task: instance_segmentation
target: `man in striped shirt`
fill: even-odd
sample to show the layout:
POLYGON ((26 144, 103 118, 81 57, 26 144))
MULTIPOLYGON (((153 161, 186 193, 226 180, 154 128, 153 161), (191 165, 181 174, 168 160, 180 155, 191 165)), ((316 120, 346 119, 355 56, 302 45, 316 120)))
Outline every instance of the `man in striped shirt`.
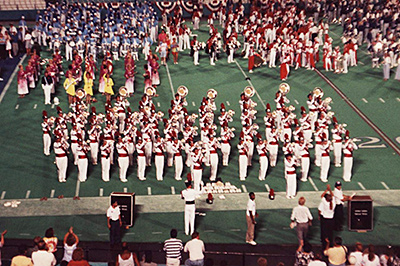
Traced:
POLYGON ((181 240, 177 238, 177 231, 176 229, 172 229, 170 233, 171 238, 166 240, 165 240, 163 249, 166 253, 166 265, 169 266, 179 266, 180 264, 181 256, 181 252, 183 249, 183 245, 181 240))

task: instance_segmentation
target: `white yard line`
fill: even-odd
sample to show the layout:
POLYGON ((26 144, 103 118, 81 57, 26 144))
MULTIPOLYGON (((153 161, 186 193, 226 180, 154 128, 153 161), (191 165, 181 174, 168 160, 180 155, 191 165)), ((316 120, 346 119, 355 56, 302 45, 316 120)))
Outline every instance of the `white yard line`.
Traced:
POLYGON ((18 71, 18 67, 24 60, 26 57, 26 53, 21 59, 16 67, 13 72, 9 79, 0 96, 0 103, 1 103, 13 80, 18 71))
POLYGON ((32 190, 27 190, 25 197, 25 199, 28 199, 30 197, 31 191, 32 190))
POLYGON ((52 189, 50 194, 50 198, 54 198, 55 193, 55 189, 52 189))
POLYGON ((367 190, 366 189, 361 182, 358 182, 359 187, 363 190, 367 190))
POLYGON ((362 102, 363 100, 366 104, 367 103, 369 102, 364 98, 362 98, 362 102))
POLYGON ((230 102, 228 101, 226 101, 227 105, 230 106, 230 102))
POLYGON ((34 104, 33 109, 37 109, 37 104, 34 104))
POLYGON ((127 193, 128 192, 128 188, 126 187, 123 188, 124 193, 127 193))
POLYGON ((399 102, 400 102, 400 98, 398 97, 395 99, 399 102))
POLYGON ((171 186, 171 194, 174 195, 176 194, 175 189, 175 187, 173 186, 171 186))
POLYGON ((172 96, 172 98, 176 97, 174 96, 175 94, 173 85, 171 76, 169 70, 168 64, 164 65, 166 66, 166 69, 170 85, 172 96))
POLYGON ((158 101, 157 103, 157 107, 160 107, 160 103, 158 101))
POLYGON ((299 103, 295 98, 294 102, 298 105, 299 103))
POLYGON ((386 190, 390 190, 390 189, 386 183, 382 181, 381 183, 384 187, 386 190))
POLYGON ((385 103, 384 99, 380 98, 379 97, 379 101, 382 101, 380 102, 385 103))
POLYGON ((307 179, 311 182, 310 183, 313 187, 315 191, 319 191, 317 187, 311 177, 310 177, 307 179))
POLYGON ((80 182, 78 178, 76 185, 75 196, 78 197, 79 195, 80 186, 80 182))
POLYGON ((102 188, 100 188, 99 191, 99 196, 102 197, 103 197, 104 193, 104 189, 102 188))
POLYGON ((0 199, 3 200, 5 198, 6 192, 7 191, 2 191, 0 199))
POLYGON ((195 102, 193 101, 192 100, 192 105, 195 106, 196 106, 195 102))
POLYGON ((245 77, 250 86, 254 88, 256 94, 260 102, 264 108, 265 110, 266 108, 266 106, 261 98, 259 94, 252 83, 249 78, 243 70, 241 66, 239 65, 237 61, 235 61, 236 65, 238 66, 242 73, 245 77))
POLYGON ((270 188, 268 184, 265 184, 265 185, 267 192, 270 192, 270 188))
POLYGON ((247 193, 247 189, 245 185, 242 185, 242 188, 243 192, 247 193))
POLYGON ((162 234, 162 232, 161 232, 155 231, 157 232, 152 232, 152 234, 162 234))
POLYGON ((19 109, 19 105, 18 103, 15 107, 15 110, 18 110, 19 109))
POLYGON ((148 187, 147 189, 148 195, 152 195, 151 187, 148 187))

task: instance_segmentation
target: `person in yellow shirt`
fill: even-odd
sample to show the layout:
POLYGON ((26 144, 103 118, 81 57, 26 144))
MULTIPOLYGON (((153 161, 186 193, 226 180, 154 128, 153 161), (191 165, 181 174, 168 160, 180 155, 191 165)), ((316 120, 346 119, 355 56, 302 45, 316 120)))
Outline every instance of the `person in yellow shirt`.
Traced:
POLYGON ((73 77, 71 72, 69 72, 68 76, 63 85, 64 85, 64 89, 65 89, 68 95, 68 100, 70 105, 72 104, 74 96, 75 96, 75 86, 77 83, 75 79, 73 77))
POLYGON ((111 96, 114 95, 113 88, 114 83, 108 72, 105 76, 104 74, 104 80, 105 84, 104 91, 106 95, 106 101, 109 102, 111 101, 111 96))
POLYGON ((33 266, 33 263, 31 259, 26 256, 26 252, 27 252, 26 246, 22 245, 19 248, 19 255, 13 257, 11 262, 11 266, 22 266, 20 265, 27 266, 33 266))
POLYGON ((86 94, 86 103, 88 106, 91 102, 91 98, 93 95, 93 78, 91 73, 86 71, 85 70, 84 77, 84 90, 86 94))

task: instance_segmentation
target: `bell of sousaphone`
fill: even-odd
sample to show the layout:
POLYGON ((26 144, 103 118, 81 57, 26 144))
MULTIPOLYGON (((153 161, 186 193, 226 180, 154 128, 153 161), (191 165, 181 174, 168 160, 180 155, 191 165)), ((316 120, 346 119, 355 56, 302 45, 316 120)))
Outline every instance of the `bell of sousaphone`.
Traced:
POLYGON ((254 88, 250 86, 246 86, 248 87, 245 87, 244 92, 245 96, 250 98, 254 96, 255 92, 254 88))
POLYGON ((279 91, 283 94, 285 95, 290 92, 290 85, 286 83, 281 83, 279 86, 279 91))
POLYGON ((123 86, 119 88, 119 95, 123 97, 124 97, 128 96, 128 92, 125 86, 123 86))
POLYGON ((181 97, 186 97, 188 94, 188 88, 185 86, 182 85, 178 87, 177 92, 181 97))

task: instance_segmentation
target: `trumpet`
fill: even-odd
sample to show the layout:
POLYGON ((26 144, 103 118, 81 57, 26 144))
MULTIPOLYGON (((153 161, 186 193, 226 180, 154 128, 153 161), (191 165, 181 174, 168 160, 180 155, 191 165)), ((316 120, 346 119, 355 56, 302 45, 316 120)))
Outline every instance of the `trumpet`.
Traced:
POLYGON ((146 95, 152 97, 150 96, 155 96, 156 94, 156 89, 154 87, 150 86, 145 89, 145 93, 146 95))
POLYGON ((276 118, 277 116, 277 112, 275 111, 274 110, 271 114, 273 118, 276 118))
POLYGON ((259 125, 255 123, 252 125, 252 130, 257 131, 259 129, 259 125))
POLYGON ((253 101, 251 101, 250 107, 253 108, 255 108, 257 105, 257 103, 253 101))
POLYGON ((322 89, 319 87, 315 87, 313 91, 313 95, 316 97, 323 97, 324 93, 322 89))
POLYGON ((211 88, 211 90, 210 88, 207 92, 207 97, 211 99, 215 99, 216 98, 218 94, 216 90, 211 88))
POLYGON ((164 117, 164 113, 161 111, 160 110, 157 114, 158 117, 160 118, 164 117))
POLYGON ((330 97, 328 97, 323 100, 323 105, 325 106, 329 106, 332 102, 332 98, 330 97))
POLYGON ((292 113, 290 113, 289 118, 289 119, 294 120, 296 118, 296 114, 292 113))
POLYGON ((235 113, 235 111, 233 110, 228 110, 228 115, 232 117, 235 113))
POLYGON ((192 129, 194 130, 192 131, 197 131, 198 129, 197 125, 196 127, 195 125, 192 129))
POLYGON ((295 111, 296 108, 292 105, 291 104, 288 108, 289 111, 291 112, 295 111))
POLYGON ((235 131, 235 128, 234 129, 233 127, 229 129, 233 132, 235 131))
POLYGON ((330 110, 327 114, 328 117, 331 118, 333 117, 335 113, 331 111, 330 110))
POLYGON ((191 115, 191 116, 193 120, 197 119, 198 117, 198 115, 194 113, 191 115))
POLYGON ((119 88, 119 95, 123 97, 126 97, 128 95, 128 91, 126 87, 124 86, 123 86, 119 88))

